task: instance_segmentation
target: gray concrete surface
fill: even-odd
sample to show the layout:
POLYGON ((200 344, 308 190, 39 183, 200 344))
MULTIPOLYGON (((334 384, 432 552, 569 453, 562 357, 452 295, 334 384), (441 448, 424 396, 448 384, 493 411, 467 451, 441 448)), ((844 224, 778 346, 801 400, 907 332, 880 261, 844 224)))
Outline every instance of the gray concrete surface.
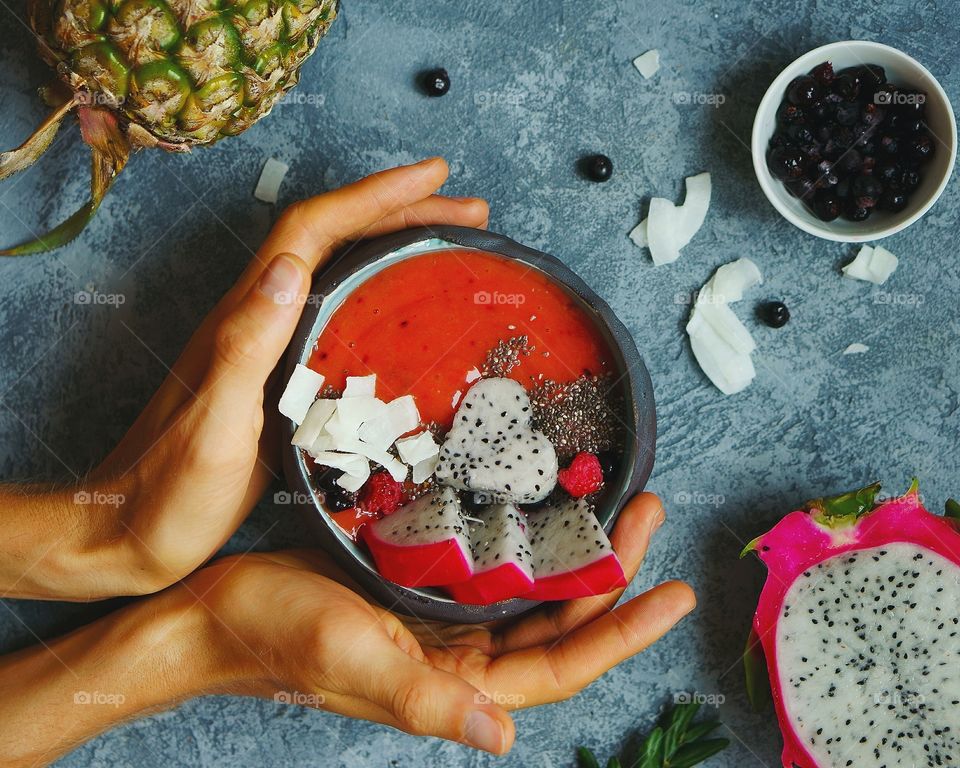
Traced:
MULTIPOLYGON (((699 593, 700 607, 676 631, 569 702, 518 714, 519 743, 501 763, 461 748, 311 711, 243 699, 207 698, 114 730, 62 759, 62 766, 510 766, 572 766, 574 746, 587 743, 606 758, 632 728, 649 726, 659 707, 678 689, 725 697, 719 712, 735 744, 710 766, 778 766, 779 738, 771 718, 749 712, 737 662, 763 573, 758 563, 736 560, 741 544, 804 498, 880 478, 900 490, 915 472, 935 505, 957 489, 958 361, 957 183, 924 220, 884 243, 901 257, 901 267, 883 290, 839 278, 838 269, 854 249, 806 236, 778 217, 754 183, 747 146, 754 108, 769 80, 795 55, 830 40, 866 37, 901 47, 927 65, 956 99, 960 8, 955 1, 869 4, 775 0, 770 3, 524 0, 512 2, 346 2, 343 17, 306 67, 300 92, 324 103, 287 104, 243 136, 182 158, 147 152, 134 158, 94 223, 78 241, 53 255, 0 262, 0 477, 64 478, 81 473, 104 455, 145 403, 191 331, 238 274, 278 213, 251 198, 259 169, 270 155, 292 164, 280 196, 282 205, 384 167, 441 152, 453 166, 449 193, 485 195, 492 203, 492 228, 563 258, 606 298, 632 330, 655 381, 660 413, 659 458, 650 486, 666 498, 669 518, 630 593, 672 576, 688 579, 699 593), (748 392, 726 399, 699 372, 682 337, 686 297, 720 264, 745 254, 760 264, 767 282, 739 307, 758 340, 758 378, 748 392), (715 196, 706 224, 675 265, 657 269, 625 238, 651 194, 679 196, 684 174, 711 170, 715 196), (795 319, 779 332, 757 326, 749 312, 756 299, 784 297, 795 319), (612 182, 598 186, 576 177, 574 161, 592 150, 609 153, 617 167, 612 182), (414 75, 429 64, 448 67, 454 82, 448 97, 428 100, 415 89, 414 75), (663 70, 649 82, 640 78, 629 61, 654 46, 662 50, 663 70), (75 293, 89 288, 126 297, 121 308, 75 304, 75 293), (721 107, 681 103, 681 93, 724 95, 721 107), (853 341, 869 344, 869 354, 845 357, 840 352, 853 341)), ((86 196, 86 156, 73 125, 34 171, 0 186, 0 240, 7 245, 71 212, 86 196)), ((17 144, 44 114, 35 90, 48 76, 22 23, 24 0, 0 1, 0 146, 17 144)), ((14 649, 82 623, 111 607, 6 601, 0 615, 0 648, 14 649)), ((265 502, 229 543, 229 550, 281 547, 298 539, 296 522, 265 502)))

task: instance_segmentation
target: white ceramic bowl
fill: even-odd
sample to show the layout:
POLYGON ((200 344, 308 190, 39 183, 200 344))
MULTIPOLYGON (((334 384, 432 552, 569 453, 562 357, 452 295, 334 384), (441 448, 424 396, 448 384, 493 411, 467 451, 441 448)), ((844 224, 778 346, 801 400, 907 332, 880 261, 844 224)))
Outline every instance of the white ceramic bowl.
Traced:
POLYGON ((751 146, 754 167, 760 185, 771 204, 789 221, 806 232, 829 240, 845 242, 865 242, 887 237, 907 227, 927 212, 940 196, 952 173, 957 151, 957 127, 952 107, 944 90, 928 70, 908 55, 890 46, 868 41, 844 41, 829 44, 810 51, 794 61, 782 71, 769 87, 758 108, 753 126, 751 146), (816 217, 771 174, 766 163, 768 144, 776 127, 776 114, 790 82, 824 61, 831 61, 836 71, 854 65, 875 64, 884 67, 889 82, 923 91, 927 94, 925 121, 936 145, 934 158, 921 169, 923 178, 920 186, 910 195, 907 207, 899 213, 876 212, 864 222, 854 222, 839 218, 831 222, 825 222, 816 217))

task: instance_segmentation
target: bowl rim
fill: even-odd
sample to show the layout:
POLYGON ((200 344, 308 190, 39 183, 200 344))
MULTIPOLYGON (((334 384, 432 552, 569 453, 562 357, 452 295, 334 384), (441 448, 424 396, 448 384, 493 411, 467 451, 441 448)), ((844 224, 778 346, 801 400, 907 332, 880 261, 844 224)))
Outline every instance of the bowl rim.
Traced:
MULTIPOLYGON (((621 471, 621 481, 605 505, 610 513, 598 516, 608 533, 627 500, 645 485, 652 471, 655 457, 656 415, 653 388, 649 373, 631 335, 606 302, 591 290, 584 281, 556 257, 527 247, 495 232, 449 225, 404 230, 347 246, 316 276, 311 291, 312 301, 308 301, 286 356, 285 380, 289 378, 297 364, 306 362, 327 319, 322 315, 324 300, 357 273, 401 253, 397 261, 425 252, 421 246, 435 239, 456 247, 482 251, 531 265, 576 297, 602 330, 618 361, 626 403, 624 415, 634 434, 626 437, 628 459, 621 471)), ((390 609, 429 620, 475 623, 515 616, 533 609, 540 603, 517 598, 486 606, 463 605, 449 598, 439 599, 425 590, 401 587, 385 579, 346 546, 341 532, 323 509, 308 476, 299 449, 289 443, 295 428, 289 418, 282 421, 284 474, 293 494, 292 502, 318 536, 320 545, 369 595, 390 609)), ((376 272, 370 273, 339 299, 337 307, 349 294, 376 272)))
POLYGON ((785 219, 805 232, 834 242, 861 243, 882 239, 901 231, 925 215, 941 196, 952 175, 957 153, 957 128, 956 119, 950 99, 937 78, 921 63, 902 50, 886 44, 868 40, 847 40, 829 43, 810 50, 793 60, 774 78, 757 107, 751 132, 751 154, 756 177, 768 201, 785 219), (810 59, 819 58, 841 48, 857 48, 865 50, 882 51, 916 68, 928 78, 938 98, 945 106, 950 129, 950 158, 938 185, 922 206, 911 215, 895 221, 885 228, 873 232, 858 234, 838 233, 829 226, 829 222, 817 223, 800 217, 785 205, 774 191, 773 184, 783 184, 773 177, 766 165, 766 151, 770 136, 762 136, 761 118, 778 105, 783 96, 786 84, 798 74, 794 70, 810 59))

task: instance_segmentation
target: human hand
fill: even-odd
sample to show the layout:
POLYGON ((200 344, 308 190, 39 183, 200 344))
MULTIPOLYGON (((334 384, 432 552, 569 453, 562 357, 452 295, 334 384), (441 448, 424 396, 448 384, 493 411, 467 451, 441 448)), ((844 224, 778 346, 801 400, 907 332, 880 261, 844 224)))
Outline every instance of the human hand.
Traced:
POLYGON ((108 458, 75 488, 52 490, 14 488, 0 489, 0 525, 7 550, 0 559, 0 591, 11 597, 87 599, 154 592, 193 572, 224 544, 274 479, 279 447, 263 407, 265 386, 291 338, 309 288, 311 274, 346 242, 412 226, 447 223, 468 226, 486 226, 487 203, 474 198, 448 198, 434 194, 449 174, 444 160, 434 158, 418 164, 384 171, 338 190, 294 204, 282 216, 249 266, 201 325, 144 411, 108 458))
MULTIPOLYGON (((614 609, 622 592, 546 606, 505 626, 424 624, 375 606, 349 587, 350 579, 325 557, 309 551, 247 555, 226 558, 193 575, 183 587, 201 598, 213 623, 219 624, 217 656, 230 659, 228 667, 243 670, 237 689, 254 695, 309 704, 337 713, 386 724, 413 734, 439 736, 497 754, 508 752, 514 740, 514 727, 507 710, 565 700, 617 664, 650 646, 696 605, 692 589, 680 582, 666 582, 614 609)), ((610 538, 630 579, 635 575, 646 552, 650 537, 664 518, 658 497, 643 493, 627 504, 610 538)))

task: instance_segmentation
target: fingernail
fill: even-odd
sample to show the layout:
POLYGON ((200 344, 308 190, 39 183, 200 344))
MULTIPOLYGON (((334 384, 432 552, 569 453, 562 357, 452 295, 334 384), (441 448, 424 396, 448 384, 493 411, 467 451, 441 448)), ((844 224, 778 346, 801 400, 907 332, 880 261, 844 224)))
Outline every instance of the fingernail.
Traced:
POLYGON ((276 304, 290 305, 294 303, 300 287, 300 273, 292 259, 287 254, 281 254, 274 259, 259 280, 258 289, 276 304))
POLYGON ((475 710, 470 712, 466 720, 464 730, 464 739, 467 744, 475 748, 494 754, 499 754, 503 751, 504 733, 503 728, 499 722, 482 710, 475 710))
POLYGON ((663 524, 665 520, 665 512, 663 507, 661 506, 658 511, 654 517, 651 527, 651 534, 656 532, 663 524))

